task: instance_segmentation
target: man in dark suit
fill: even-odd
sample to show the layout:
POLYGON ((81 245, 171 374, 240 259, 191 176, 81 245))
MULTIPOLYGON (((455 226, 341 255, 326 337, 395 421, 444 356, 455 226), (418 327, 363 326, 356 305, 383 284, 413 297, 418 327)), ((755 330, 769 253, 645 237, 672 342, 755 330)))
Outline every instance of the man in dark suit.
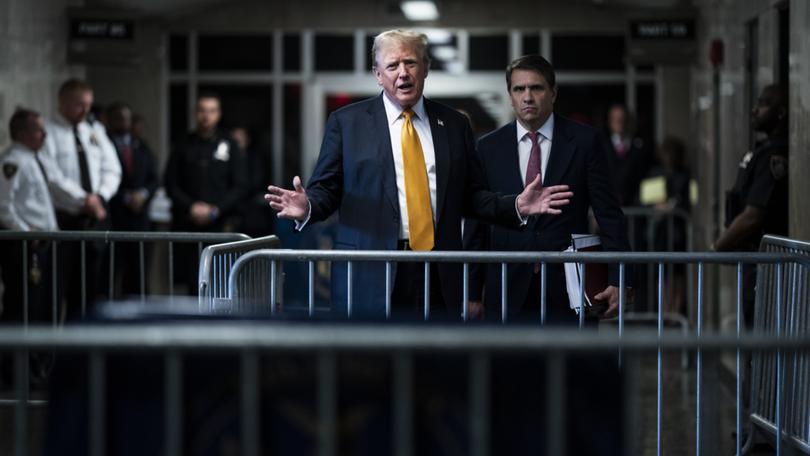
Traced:
POLYGON ((630 126, 631 124, 630 114, 624 104, 614 104, 609 108, 606 121, 606 130, 602 138, 620 206, 633 206, 639 204, 639 187, 642 179, 646 176, 653 165, 654 159, 653 152, 641 137, 635 136, 630 126))
MULTIPOLYGON (((111 223, 114 230, 123 231, 146 231, 150 229, 151 223, 149 219, 148 206, 158 187, 158 177, 154 157, 148 145, 132 133, 132 111, 126 103, 117 102, 110 105, 106 111, 109 136, 116 150, 122 169, 122 179, 118 190, 110 202, 111 223)), ((138 243, 119 243, 116 247, 115 281, 125 296, 140 293, 140 256, 138 243)), ((149 246, 145 244, 145 263, 149 254, 149 246)))
MULTIPOLYGON (((607 168, 604 149, 596 131, 552 112, 557 93, 554 69, 548 61, 536 54, 515 59, 506 69, 506 82, 516 120, 481 138, 478 144, 478 153, 484 170, 487 185, 493 191, 506 194, 520 192, 527 184, 540 177, 544 186, 566 185, 573 193, 571 200, 558 215, 530 217, 521 227, 490 226, 481 228, 471 248, 499 251, 563 251, 571 244, 571 234, 589 233, 588 213, 591 208, 597 220, 604 250, 629 251, 624 221, 607 168)), ((540 320, 540 267, 532 264, 513 264, 508 266, 508 311, 510 315, 540 320)), ((547 315, 550 322, 575 322, 575 314, 569 307, 562 265, 549 264, 547 280, 547 315)), ((479 269, 485 269, 484 308, 487 313, 500 315, 501 279, 500 264, 491 264, 479 269)), ((595 298, 608 304, 604 317, 616 315, 618 308, 618 270, 611 270, 610 285, 595 298)), ((482 289, 473 290, 473 299, 478 301, 482 289)), ((480 311, 476 302, 473 310, 480 311)))
MULTIPOLYGON (((391 30, 376 36, 372 50, 373 72, 383 91, 382 95, 350 105, 330 114, 318 161, 306 191, 297 176, 294 180, 294 191, 270 186, 266 198, 280 217, 296 220, 298 230, 307 224, 323 220, 338 210, 339 223, 335 247, 339 249, 376 250, 462 250, 461 219, 467 214, 515 226, 520 224, 520 214, 556 213, 571 195, 564 186, 540 188, 537 183, 508 194, 496 194, 485 189, 481 168, 475 156, 474 142, 468 120, 455 110, 422 97, 429 66, 426 36, 409 31, 391 30)), ((385 263, 354 264, 352 290, 353 313, 373 317, 385 315, 385 263)), ((447 308, 450 318, 458 318, 461 310, 461 264, 442 264, 431 267, 431 308, 447 308)), ((423 273, 422 264, 402 263, 394 266, 392 301, 394 310, 413 312, 422 306, 423 273)), ((346 266, 333 264, 332 275, 333 308, 345 313, 347 290, 346 266)))

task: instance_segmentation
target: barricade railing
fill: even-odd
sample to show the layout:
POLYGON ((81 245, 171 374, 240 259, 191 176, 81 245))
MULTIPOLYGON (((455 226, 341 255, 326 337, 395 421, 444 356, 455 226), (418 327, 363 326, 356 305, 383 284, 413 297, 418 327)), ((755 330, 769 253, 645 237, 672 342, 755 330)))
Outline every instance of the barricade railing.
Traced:
MULTIPOLYGON (((169 295, 174 295, 174 244, 197 244, 198 255, 205 245, 251 239, 247 235, 239 233, 166 232, 85 231, 26 232, 18 231, 0 231, 0 241, 20 241, 22 248, 21 265, 23 279, 21 284, 6 284, 6 286, 21 286, 23 303, 6 303, 7 306, 22 305, 23 325, 29 325, 29 307, 28 297, 29 275, 28 252, 32 242, 44 242, 52 245, 48 253, 51 259, 51 277, 43 278, 51 281, 51 302, 52 324, 57 325, 59 321, 57 283, 60 253, 60 244, 71 243, 78 243, 80 247, 80 257, 72 260, 69 266, 81 268, 81 303, 70 303, 70 305, 81 305, 81 316, 85 315, 91 298, 85 281, 87 265, 86 250, 89 243, 104 243, 109 245, 108 266, 108 299, 114 299, 114 283, 116 263, 115 257, 116 253, 115 248, 118 243, 137 243, 139 248, 140 296, 142 300, 146 298, 146 275, 147 270, 145 248, 145 244, 168 243, 168 281, 169 295)), ((214 256, 208 256, 205 261, 214 261, 214 256)))
MULTIPOLYGON (((248 270, 251 262, 269 262, 277 269, 284 261, 309 262, 308 295, 308 315, 315 316, 313 277, 315 261, 345 262, 348 292, 346 307, 347 317, 352 315, 353 264, 359 262, 384 262, 386 271, 385 290, 385 316, 391 316, 392 264, 396 262, 413 262, 424 263, 426 279, 432 263, 463 263, 463 281, 462 320, 467 321, 469 313, 469 263, 495 263, 501 265, 501 321, 507 322, 507 265, 511 263, 540 263, 541 269, 540 310, 536 320, 539 325, 545 323, 546 309, 546 265, 557 263, 575 263, 579 265, 590 263, 619 263, 619 308, 617 321, 619 338, 624 334, 625 277, 627 264, 654 264, 657 271, 657 323, 659 336, 663 333, 665 312, 663 308, 664 296, 665 266, 669 264, 692 264, 696 266, 696 335, 700 336, 704 331, 704 269, 707 264, 736 265, 738 273, 737 302, 737 322, 743 321, 742 306, 742 269, 744 264, 768 265, 778 271, 790 264, 795 273, 788 277, 779 276, 775 283, 780 284, 784 280, 792 280, 793 289, 807 289, 807 272, 810 267, 810 257, 794 252, 761 253, 597 252, 557 253, 553 252, 407 252, 373 251, 261 250, 245 254, 233 265, 229 279, 231 306, 239 309, 242 298, 252 303, 264 302, 266 306, 273 306, 273 300, 242 275, 242 270, 248 270)), ((783 432, 798 429, 795 433, 784 437, 797 448, 807 451, 806 423, 810 418, 810 408, 800 410, 790 409, 794 414, 784 420, 779 419, 785 411, 781 394, 769 396, 768 406, 776 409, 775 427, 783 432)), ((736 454, 742 454, 742 369, 739 350, 737 355, 736 414, 736 454)), ((702 353, 698 348, 695 355, 696 375, 696 433, 700 436, 702 353)), ((781 292, 775 296, 775 302, 781 302, 787 314, 807 313, 807 301, 793 293, 793 298, 786 300, 781 292)), ((657 380, 658 454, 660 454, 662 391, 662 357, 659 349, 658 357, 657 380)), ((777 362, 775 368, 771 370, 776 385, 783 385, 785 364, 777 362)), ((424 285, 424 318, 429 320, 430 310, 429 280, 424 285)), ((805 318, 803 323, 793 320, 798 325, 792 333, 810 334, 810 326, 805 318)), ((583 275, 579 292, 580 309, 584 300, 584 284, 587 279, 583 275)), ((277 288, 276 277, 269 275, 270 289, 274 293, 277 288)), ((585 312, 579 312, 580 329, 585 322, 585 312)), ((800 395, 807 389, 805 380, 797 390, 800 395)), ((810 364, 804 363, 796 369, 810 369, 810 364)), ((741 335, 742 327, 739 322, 736 334, 741 335)), ((698 442, 696 454, 702 453, 698 442)), ((781 455, 781 438, 777 447, 781 455)), ((806 371, 801 378, 808 378, 806 371)))
MULTIPOLYGON (((681 251, 689 252, 694 251, 695 227, 690 213, 680 208, 674 208, 663 210, 645 206, 622 207, 627 223, 628 238, 632 251, 664 251, 668 252, 681 251)), ((638 310, 653 310, 656 302, 655 287, 656 273, 653 264, 647 264, 644 271, 640 271, 645 279, 644 295, 637 298, 643 298, 647 308, 638 310)), ((685 296, 687 300, 694 299, 695 288, 693 265, 686 264, 687 270, 685 288, 685 296)), ((677 284, 666 288, 665 293, 665 299, 669 302, 674 302, 677 288, 677 284)), ((666 264, 666 275, 674 280, 675 276, 675 264, 666 264)), ((687 308, 687 312, 695 310, 687 308)))
MULTIPOLYGON (((756 442, 757 435, 763 435, 776 445, 777 453, 781 453, 784 440, 806 454, 810 454, 810 356, 806 353, 785 353, 778 350, 774 352, 754 352, 752 358, 751 394, 750 415, 752 427, 747 447, 756 442)), ((754 329, 759 333, 781 337, 801 336, 810 333, 810 270, 793 262, 758 265, 754 321, 754 329)), ((760 252, 798 255, 810 259, 810 243, 776 236, 765 236, 760 245, 760 252)), ((738 268, 738 293, 740 293, 739 284, 742 269, 738 268)))
MULTIPOLYGON (((492 373, 492 359, 516 353, 536 355, 546 360, 546 429, 536 430, 546 435, 546 455, 566 455, 566 428, 559 418, 577 410, 566 411, 566 356, 587 353, 614 353, 620 350, 628 359, 640 355, 685 350, 709 355, 720 351, 806 353, 810 350, 810 337, 807 333, 776 336, 753 333, 724 334, 708 332, 686 336, 679 332, 630 330, 621 335, 615 332, 550 328, 541 331, 529 326, 457 326, 337 324, 293 324, 251 321, 246 323, 230 322, 67 326, 59 331, 41 327, 0 329, 0 351, 14 351, 17 374, 14 438, 16 455, 28 454, 29 418, 20 371, 26 367, 25 358, 27 351, 53 351, 59 355, 79 352, 87 355, 87 378, 90 386, 84 406, 87 429, 71 427, 76 432, 86 432, 90 455, 104 455, 111 439, 122 438, 108 432, 117 417, 108 417, 108 401, 114 400, 104 392, 119 385, 107 383, 118 356, 142 353, 159 355, 163 366, 162 390, 153 393, 165 397, 162 431, 148 438, 164 439, 161 446, 168 454, 181 454, 188 437, 200 433, 184 421, 184 403, 192 393, 184 390, 184 366, 188 357, 204 354, 220 360, 223 353, 237 355, 238 396, 234 400, 239 418, 238 447, 244 456, 264 453, 262 434, 268 425, 262 423, 261 401, 263 356, 298 354, 314 360, 316 367, 316 435, 318 454, 338 455, 339 416, 337 410, 339 355, 375 354, 389 357, 397 374, 392 377, 392 425, 391 454, 412 454, 414 415, 411 390, 415 376, 431 374, 417 371, 412 356, 452 354, 466 358, 469 454, 487 455, 491 419, 509 419, 490 415, 487 380, 492 373)), ((625 400, 632 394, 627 383, 618 386, 621 391, 607 391, 603 394, 621 394, 625 400)), ((695 434, 695 453, 700 455, 702 434, 695 434)), ((659 413, 657 454, 662 454, 660 417, 659 413)), ((700 426, 700 399, 698 395, 696 426, 700 426)), ((588 439, 594 436, 587 432, 577 438, 588 439)))
MULTIPOLYGON (((199 267, 199 301, 200 311, 212 313, 217 311, 217 303, 228 296, 228 278, 233 264, 241 255, 254 250, 280 248, 281 243, 276 235, 211 245, 202 250, 199 267)), ((266 286, 270 281, 259 279, 267 278, 269 274, 277 275, 278 290, 282 286, 281 270, 276 271, 271 265, 264 263, 256 264, 255 262, 252 266, 251 277, 252 281, 260 287, 266 286)), ((270 295, 269 291, 262 288, 265 294, 270 295)), ((281 297, 281 293, 276 294, 281 297)))

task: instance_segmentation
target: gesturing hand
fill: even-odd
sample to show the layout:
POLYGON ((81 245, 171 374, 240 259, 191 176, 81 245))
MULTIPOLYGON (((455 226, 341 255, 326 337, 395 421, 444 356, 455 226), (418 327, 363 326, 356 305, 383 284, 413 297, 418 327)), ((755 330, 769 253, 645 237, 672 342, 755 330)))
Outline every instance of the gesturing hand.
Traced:
POLYGON ((570 203, 570 199, 574 193, 567 190, 570 188, 566 185, 559 185, 544 187, 540 186, 540 178, 538 174, 532 182, 528 184, 518 196, 517 203, 518 210, 521 215, 525 216, 547 214, 560 214, 561 210, 557 208, 570 203))
POLYGON ((295 220, 301 220, 306 218, 308 210, 308 201, 306 193, 303 187, 299 176, 295 176, 293 180, 294 190, 288 190, 278 187, 272 185, 267 188, 268 192, 264 197, 269 203, 270 207, 277 211, 277 217, 295 220))

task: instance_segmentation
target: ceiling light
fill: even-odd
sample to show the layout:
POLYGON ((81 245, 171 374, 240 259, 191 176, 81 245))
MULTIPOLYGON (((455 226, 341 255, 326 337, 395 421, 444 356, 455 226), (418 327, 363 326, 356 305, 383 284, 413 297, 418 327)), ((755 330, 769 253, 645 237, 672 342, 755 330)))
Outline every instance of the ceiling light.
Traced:
POLYGON ((407 0, 400 3, 401 10, 407 19, 413 21, 430 21, 437 20, 439 16, 438 8, 434 2, 429 0, 407 0))

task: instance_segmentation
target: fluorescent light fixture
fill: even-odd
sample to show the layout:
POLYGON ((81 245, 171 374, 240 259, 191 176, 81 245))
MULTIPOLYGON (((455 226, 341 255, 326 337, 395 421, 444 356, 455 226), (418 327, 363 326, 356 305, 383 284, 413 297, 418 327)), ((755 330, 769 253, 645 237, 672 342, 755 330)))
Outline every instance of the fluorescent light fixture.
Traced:
POLYGON ((451 43, 453 36, 451 32, 447 30, 441 29, 428 29, 422 31, 427 37, 430 44, 432 45, 447 44, 451 43))
POLYGON ((431 49, 431 54, 437 59, 443 61, 453 61, 458 57, 458 53, 457 49, 451 46, 443 45, 441 46, 436 46, 431 49))
POLYGON ((437 20, 439 16, 438 8, 434 2, 429 0, 405 0, 400 3, 401 10, 407 19, 413 21, 430 21, 437 20))

